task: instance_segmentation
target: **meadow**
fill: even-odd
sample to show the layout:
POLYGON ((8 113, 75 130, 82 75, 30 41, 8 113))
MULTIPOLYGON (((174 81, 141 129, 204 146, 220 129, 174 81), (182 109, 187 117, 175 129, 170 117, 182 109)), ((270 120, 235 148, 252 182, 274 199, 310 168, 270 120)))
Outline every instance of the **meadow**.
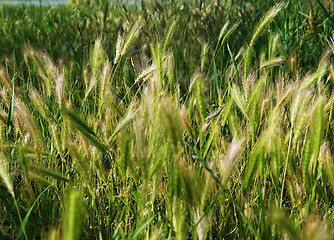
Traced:
POLYGON ((114 5, 106 1, 75 3, 54 7, 40 6, 0 5, 0 239, 232 239, 332 239, 334 235, 334 161, 333 157, 334 127, 333 115, 334 105, 334 4, 330 1, 254 1, 196 1, 191 3, 171 1, 143 1, 136 5, 114 5))

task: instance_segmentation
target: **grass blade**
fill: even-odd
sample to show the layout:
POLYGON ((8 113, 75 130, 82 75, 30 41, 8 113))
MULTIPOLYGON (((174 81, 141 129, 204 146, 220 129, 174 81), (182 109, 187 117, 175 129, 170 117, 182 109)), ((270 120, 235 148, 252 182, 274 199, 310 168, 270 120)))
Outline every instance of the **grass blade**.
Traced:
POLYGON ((147 227, 154 218, 155 217, 151 217, 150 219, 146 221, 143 225, 134 232, 130 239, 136 239, 139 234, 147 227))
POLYGON ((15 87, 14 85, 15 73, 14 76, 12 80, 12 91, 11 96, 9 109, 8 113, 7 122, 7 139, 9 140, 11 139, 13 124, 13 119, 14 103, 14 98, 15 90, 14 92, 15 87))
POLYGON ((320 1, 321 0, 317 0, 318 3, 322 9, 326 16, 332 23, 333 25, 334 23, 334 19, 332 18, 330 13, 328 12, 324 6, 320 1))
POLYGON ((51 186, 50 184, 37 198, 27 213, 24 219, 23 219, 21 227, 17 238, 20 239, 20 237, 21 237, 23 233, 28 220, 31 214, 33 209, 37 202, 41 197, 51 186))
POLYGON ((246 194, 251 183, 253 181, 260 162, 262 162, 262 160, 264 153, 264 146, 258 146, 254 153, 252 155, 245 170, 245 177, 243 182, 242 183, 242 190, 244 194, 246 194))
POLYGON ((65 177, 65 176, 58 172, 47 167, 45 167, 41 165, 33 164, 29 164, 29 168, 46 175, 66 182, 69 182, 69 179, 65 177))
POLYGON ((92 144, 99 149, 102 153, 107 155, 108 153, 107 147, 102 143, 99 141, 96 135, 92 129, 92 128, 89 127, 87 123, 82 120, 78 115, 65 109, 64 108, 63 113, 69 117, 72 123, 92 144))

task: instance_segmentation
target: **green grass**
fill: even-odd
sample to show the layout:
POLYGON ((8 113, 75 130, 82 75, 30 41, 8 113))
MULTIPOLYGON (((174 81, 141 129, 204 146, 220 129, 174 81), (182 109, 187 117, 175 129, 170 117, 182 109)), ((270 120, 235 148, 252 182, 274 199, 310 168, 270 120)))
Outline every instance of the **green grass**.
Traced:
POLYGON ((333 224, 334 164, 333 155, 333 83, 334 79, 333 50, 333 3, 322 1, 323 8, 317 2, 237 1, 232 5, 229 1, 220 1, 220 7, 205 1, 200 5, 176 4, 170 1, 164 4, 155 2, 134 6, 118 7, 104 3, 48 7, 0 6, 0 106, 0 238, 15 239, 296 239, 331 239, 334 233, 333 224))

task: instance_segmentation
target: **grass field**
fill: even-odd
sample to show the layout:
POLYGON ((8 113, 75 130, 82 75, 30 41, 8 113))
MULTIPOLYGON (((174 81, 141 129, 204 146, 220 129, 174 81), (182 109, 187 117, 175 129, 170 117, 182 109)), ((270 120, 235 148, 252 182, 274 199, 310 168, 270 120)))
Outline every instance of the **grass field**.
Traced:
POLYGON ((308 239, 331 239, 334 235, 334 161, 333 157, 334 127, 333 117, 334 103, 334 5, 331 1, 239 1, 200 2, 196 4, 148 1, 137 6, 116 6, 104 1, 87 4, 72 4, 54 7, 0 5, 0 239, 308 239))

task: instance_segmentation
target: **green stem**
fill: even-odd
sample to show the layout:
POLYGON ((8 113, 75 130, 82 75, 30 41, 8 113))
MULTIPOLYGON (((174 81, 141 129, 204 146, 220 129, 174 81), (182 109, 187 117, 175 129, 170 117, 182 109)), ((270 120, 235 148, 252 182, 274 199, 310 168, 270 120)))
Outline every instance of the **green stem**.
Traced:
POLYGON ((291 127, 289 142, 288 151, 285 163, 284 170, 282 186, 281 190, 280 203, 280 208, 282 208, 283 196, 284 189, 286 176, 287 171, 287 167, 290 153, 292 138, 293 128, 293 124, 291 127))
POLYGON ((25 229, 23 225, 22 217, 21 216, 17 202, 15 196, 13 195, 14 202, 19 218, 22 228, 23 232, 24 235, 26 240, 28 240, 28 239, 25 229))

